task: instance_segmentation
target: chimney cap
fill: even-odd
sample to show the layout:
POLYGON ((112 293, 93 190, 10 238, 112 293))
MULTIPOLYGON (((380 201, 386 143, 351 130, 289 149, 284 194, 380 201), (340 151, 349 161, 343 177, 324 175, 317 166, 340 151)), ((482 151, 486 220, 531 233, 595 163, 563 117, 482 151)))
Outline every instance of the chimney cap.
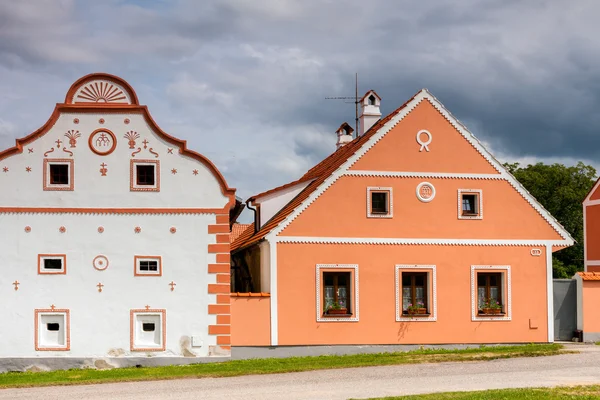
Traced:
POLYGON ((351 134, 355 131, 354 130, 347 122, 343 122, 345 123, 342 123, 336 132, 337 133, 344 132, 344 134, 353 135, 351 134))
POLYGON ((365 94, 359 101, 359 102, 364 103, 365 99, 371 95, 373 95, 380 101, 381 101, 381 97, 373 90, 370 90, 365 93, 365 94))

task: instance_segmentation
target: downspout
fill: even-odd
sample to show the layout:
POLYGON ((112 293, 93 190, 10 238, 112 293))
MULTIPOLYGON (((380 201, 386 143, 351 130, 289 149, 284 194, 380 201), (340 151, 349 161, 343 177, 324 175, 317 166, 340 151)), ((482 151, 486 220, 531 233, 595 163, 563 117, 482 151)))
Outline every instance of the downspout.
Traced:
POLYGON ((254 212, 254 233, 258 232, 258 226, 259 222, 257 216, 257 212, 256 208, 254 208, 249 204, 252 199, 253 201, 253 198, 248 198, 245 203, 247 208, 254 212))

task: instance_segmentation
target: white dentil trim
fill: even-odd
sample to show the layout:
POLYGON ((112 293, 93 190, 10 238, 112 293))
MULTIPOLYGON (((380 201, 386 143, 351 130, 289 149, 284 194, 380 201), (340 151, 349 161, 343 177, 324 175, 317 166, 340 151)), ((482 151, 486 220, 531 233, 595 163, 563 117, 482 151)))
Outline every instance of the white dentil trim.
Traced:
POLYGON ((478 179, 501 180, 505 180, 507 179, 500 174, 483 174, 461 173, 454 173, 422 172, 385 171, 357 170, 349 170, 342 173, 343 176, 358 176, 381 177, 408 178, 437 178, 460 179, 478 179))
POLYGON ((396 322, 431 322, 437 320, 437 296, 436 273, 436 265, 405 265, 399 264, 395 266, 395 291, 396 313, 396 322), (431 291, 428 290, 431 299, 430 303, 432 312, 429 317, 402 317, 402 307, 400 289, 402 285, 400 277, 400 271, 405 270, 409 270, 411 269, 428 269, 432 271, 428 274, 431 276, 431 291))
POLYGON ((472 321, 510 321, 512 316, 511 299, 512 295, 511 290, 511 277, 510 266, 485 265, 487 266, 479 265, 471 265, 471 311, 472 321), (475 275, 477 271, 485 271, 488 270, 494 271, 497 270, 505 270, 506 288, 507 293, 504 297, 506 298, 506 316, 488 317, 480 317, 477 313, 478 310, 477 299, 478 294, 476 289, 477 287, 475 275))
POLYGON ((275 243, 305 243, 309 244, 313 243, 322 244, 365 244, 388 245, 447 245, 470 246, 539 246, 543 245, 558 246, 564 246, 563 240, 536 240, 490 239, 455 239, 433 238, 374 238, 340 237, 315 237, 293 236, 277 236, 273 238, 275 243))

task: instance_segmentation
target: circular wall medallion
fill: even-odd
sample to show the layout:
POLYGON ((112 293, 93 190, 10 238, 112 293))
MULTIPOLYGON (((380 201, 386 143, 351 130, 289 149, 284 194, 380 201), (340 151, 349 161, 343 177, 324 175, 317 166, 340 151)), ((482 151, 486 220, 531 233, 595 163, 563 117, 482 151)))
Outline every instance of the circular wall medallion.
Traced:
POLYGON ((102 271, 106 269, 109 265, 109 262, 106 256, 100 255, 96 257, 95 257, 93 261, 93 265, 96 270, 102 271))
POLYGON ((117 142, 114 134, 110 131, 106 129, 99 129, 91 133, 89 137, 89 146, 92 151, 98 155, 104 156, 110 154, 115 150, 117 142))
POLYGON ((60 234, 61 233, 65 233, 66 232, 66 228, 63 226, 62 225, 59 229, 60 234))
POLYGON ((426 130, 421 130, 417 132, 416 139, 417 142, 420 146, 419 151, 421 152, 425 149, 428 153, 429 151, 429 144, 431 144, 432 140, 432 136, 430 132, 426 130))
POLYGON ((26 226, 25 228, 25 232, 27 233, 31 232, 31 228, 30 226, 26 226))
POLYGON ((431 183, 427 182, 422 182, 417 186, 416 190, 416 194, 419 200, 423 202, 429 202, 433 200, 435 196, 436 193, 435 188, 431 183))
POLYGON ((134 229, 135 234, 136 233, 140 233, 141 232, 141 228, 138 226, 137 225, 134 229))
POLYGON ((99 228, 98 226, 98 231, 99 233, 103 233, 104 231, 104 229, 101 225, 99 228))
POLYGON ((130 123, 130 119, 129 118, 125 118, 124 121, 125 124, 129 124, 130 123))
POLYGON ((100 118, 98 122, 101 124, 104 124, 105 120, 102 118, 100 118))
POLYGON ((73 121, 74 124, 78 124, 79 123, 79 119, 77 118, 76 117, 73 121))
POLYGON ((176 231, 176 227, 172 227, 171 226, 170 231, 172 234, 176 233, 177 229, 176 231))

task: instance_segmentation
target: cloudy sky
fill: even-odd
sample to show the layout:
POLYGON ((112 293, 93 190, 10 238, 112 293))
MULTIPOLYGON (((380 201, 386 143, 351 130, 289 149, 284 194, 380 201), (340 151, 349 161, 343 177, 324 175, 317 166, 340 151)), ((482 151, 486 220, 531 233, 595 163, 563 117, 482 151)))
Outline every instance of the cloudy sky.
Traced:
POLYGON ((0 148, 12 147, 15 138, 25 136, 46 122, 56 102, 61 102, 71 83, 90 72, 106 72, 120 76, 133 85, 142 104, 147 104, 154 118, 165 131, 187 140, 189 147, 208 156, 224 174, 230 186, 238 188, 238 195, 244 198, 296 178, 335 149, 335 130, 343 121, 354 121, 354 105, 324 99, 328 96, 348 96, 354 93, 354 72, 359 72, 359 95, 372 88, 382 96, 382 113, 387 114, 425 86, 503 161, 573 163, 580 160, 600 167, 600 36, 597 29, 600 4, 597 0, 502 0, 420 1, 408 0, 105 0, 101 1, 31 0, 27 1, 0 1, 0 148))

